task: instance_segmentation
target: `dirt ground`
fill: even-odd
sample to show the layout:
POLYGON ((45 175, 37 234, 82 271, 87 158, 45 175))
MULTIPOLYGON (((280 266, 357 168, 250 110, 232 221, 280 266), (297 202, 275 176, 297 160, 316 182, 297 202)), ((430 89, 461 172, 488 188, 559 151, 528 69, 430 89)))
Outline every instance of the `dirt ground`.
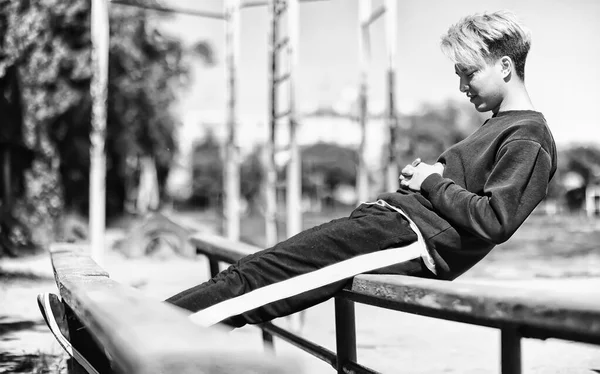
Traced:
MULTIPOLYGON (((499 332, 495 330, 400 313, 357 304, 357 337, 359 362, 385 373, 497 373, 499 366, 499 332)), ((36 305, 36 295, 41 292, 57 292, 52 275, 49 258, 46 253, 18 260, 0 259, 0 373, 54 373, 65 372, 65 356, 46 328, 36 305)), ((554 256, 544 261, 518 261, 528 256, 525 249, 513 257, 513 250, 507 249, 504 257, 483 263, 459 281, 502 282, 519 285, 566 290, 573 289, 600 289, 600 254, 591 256, 554 256), (561 277, 561 273, 572 274, 567 278, 561 277), (563 270, 558 273, 556 266, 563 270)), ((206 279, 209 265, 202 259, 193 260, 159 252, 150 257, 127 259, 112 249, 115 242, 125 234, 122 230, 109 230, 104 267, 113 279, 136 288, 153 298, 160 300, 206 279)), ((600 373, 600 347, 555 340, 542 341, 526 339, 523 344, 523 373, 572 374, 587 374, 600 373)), ((334 350, 333 302, 327 302, 307 311, 303 334, 319 344, 334 350)), ((333 373, 332 368, 307 354, 301 353, 305 373, 333 373)), ((231 332, 233 336, 246 340, 259 351, 261 348, 259 331, 251 326, 231 332)), ((276 342, 276 351, 297 354, 297 350, 283 342, 276 342)))

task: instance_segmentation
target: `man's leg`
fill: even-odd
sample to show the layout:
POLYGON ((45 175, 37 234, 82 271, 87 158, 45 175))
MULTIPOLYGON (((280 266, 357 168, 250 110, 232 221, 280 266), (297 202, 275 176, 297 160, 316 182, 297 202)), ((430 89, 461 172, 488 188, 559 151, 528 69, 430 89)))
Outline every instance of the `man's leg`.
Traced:
MULTIPOLYGON (((196 312, 220 303, 263 288, 268 293, 271 286, 305 274, 309 278, 319 270, 334 264, 342 263, 358 256, 379 251, 387 248, 404 246, 415 242, 416 236, 400 213, 378 205, 361 205, 349 217, 336 220, 307 230, 270 248, 244 258, 205 283, 182 292, 165 301, 188 310, 196 312)), ((249 323, 254 324, 264 322, 302 310, 327 300, 343 288, 348 278, 313 289, 309 287, 294 296, 274 301, 246 311, 222 321, 236 327, 249 323)), ((387 268, 395 273, 418 275, 426 272, 419 257, 413 261, 387 268)))

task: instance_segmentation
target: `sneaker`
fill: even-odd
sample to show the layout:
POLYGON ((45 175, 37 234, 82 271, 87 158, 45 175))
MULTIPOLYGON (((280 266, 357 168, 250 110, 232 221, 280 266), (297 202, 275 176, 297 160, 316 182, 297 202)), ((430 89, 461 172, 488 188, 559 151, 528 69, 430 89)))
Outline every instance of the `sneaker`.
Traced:
POLYGON ((62 348, 86 370, 89 374, 100 374, 89 362, 71 344, 69 338, 68 326, 64 306, 57 295, 50 293, 38 294, 37 302, 42 315, 50 330, 62 348))

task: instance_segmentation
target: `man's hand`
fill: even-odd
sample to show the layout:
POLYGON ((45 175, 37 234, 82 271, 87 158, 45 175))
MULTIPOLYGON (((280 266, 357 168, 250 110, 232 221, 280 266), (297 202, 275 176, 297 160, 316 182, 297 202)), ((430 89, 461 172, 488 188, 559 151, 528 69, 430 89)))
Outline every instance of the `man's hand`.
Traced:
POLYGON ((420 191, 422 182, 430 175, 436 173, 443 177, 444 165, 438 162, 433 165, 421 162, 418 157, 412 164, 408 165, 402 169, 400 177, 399 176, 401 186, 416 191, 420 191))

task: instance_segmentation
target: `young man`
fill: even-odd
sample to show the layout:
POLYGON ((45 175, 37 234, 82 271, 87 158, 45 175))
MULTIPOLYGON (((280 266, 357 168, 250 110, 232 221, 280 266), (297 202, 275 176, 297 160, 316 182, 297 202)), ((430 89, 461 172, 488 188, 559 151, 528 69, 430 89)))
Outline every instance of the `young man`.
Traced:
MULTIPOLYGON (((487 255, 494 246, 509 239, 546 194, 548 184, 556 169, 556 149, 551 133, 542 114, 535 111, 524 84, 526 59, 531 37, 509 12, 498 12, 466 17, 450 28, 442 40, 442 49, 453 61, 461 90, 478 111, 493 113, 472 135, 443 152, 434 165, 417 160, 403 169, 400 177, 401 189, 380 195, 376 202, 362 204, 349 216, 307 230, 275 246, 244 258, 207 282, 177 294, 165 301, 194 312, 192 319, 205 326, 222 322, 234 327, 264 322, 302 310, 328 299, 343 288, 348 278, 363 272, 398 274, 453 280, 487 255)), ((40 308, 48 321, 58 321, 62 305, 54 294, 39 295, 40 308)), ((59 337, 59 328, 55 325, 53 331, 59 337)))
POLYGON ((453 61, 460 89, 479 112, 493 113, 473 134, 444 152, 433 165, 417 160, 403 169, 400 177, 401 189, 380 195, 375 203, 363 203, 349 216, 307 230, 268 249, 246 257, 208 281, 169 298, 167 302, 196 313, 192 317, 198 324, 209 325, 222 322, 234 327, 264 322, 302 310, 328 299, 343 288, 348 278, 363 272, 399 274, 452 280, 484 258, 494 246, 508 240, 546 195, 548 184, 556 169, 556 149, 551 133, 542 114, 535 111, 524 84, 526 59, 530 46, 530 35, 509 11, 467 16, 448 30, 441 43, 442 51, 453 61))

